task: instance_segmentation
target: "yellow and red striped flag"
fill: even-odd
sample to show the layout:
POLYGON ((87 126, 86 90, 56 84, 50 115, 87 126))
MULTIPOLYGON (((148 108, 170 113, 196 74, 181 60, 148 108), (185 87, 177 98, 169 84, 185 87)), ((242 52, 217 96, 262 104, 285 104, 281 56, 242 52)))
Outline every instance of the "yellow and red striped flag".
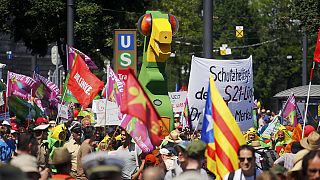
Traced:
POLYGON ((215 179, 219 179, 220 177, 217 172, 216 163, 215 153, 215 149, 213 125, 212 106, 211 96, 210 89, 210 85, 208 88, 207 98, 205 108, 204 116, 202 124, 201 139, 201 140, 207 144, 205 154, 207 162, 207 169, 216 175, 217 178, 215 179))
POLYGON ((223 99, 218 90, 212 77, 210 77, 210 84, 209 82, 210 90, 210 94, 212 105, 212 115, 213 119, 214 145, 214 154, 216 170, 216 174, 217 178, 222 178, 229 173, 239 168, 238 165, 238 158, 237 153, 238 149, 241 145, 245 144, 245 140, 237 123, 230 110, 223 99))

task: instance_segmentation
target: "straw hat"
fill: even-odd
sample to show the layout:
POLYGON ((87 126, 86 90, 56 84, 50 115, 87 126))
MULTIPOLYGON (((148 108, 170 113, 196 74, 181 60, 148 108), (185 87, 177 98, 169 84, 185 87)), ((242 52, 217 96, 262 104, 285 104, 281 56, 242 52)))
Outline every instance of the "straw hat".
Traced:
POLYGON ((316 132, 314 131, 310 133, 308 137, 304 138, 300 141, 301 146, 309 150, 316 150, 320 148, 320 135, 316 132))
POLYGON ((177 143, 177 144, 181 142, 183 140, 179 137, 179 133, 176 131, 174 130, 170 132, 170 135, 166 136, 165 139, 166 140, 169 142, 177 143))
POLYGON ((256 149, 264 148, 260 145, 260 142, 258 141, 252 141, 251 144, 251 146, 255 148, 256 149))
POLYGON ((305 149, 302 150, 298 152, 298 153, 294 155, 294 165, 292 169, 291 168, 290 172, 295 171, 300 171, 302 168, 302 161, 304 156, 310 152, 309 150, 305 149))

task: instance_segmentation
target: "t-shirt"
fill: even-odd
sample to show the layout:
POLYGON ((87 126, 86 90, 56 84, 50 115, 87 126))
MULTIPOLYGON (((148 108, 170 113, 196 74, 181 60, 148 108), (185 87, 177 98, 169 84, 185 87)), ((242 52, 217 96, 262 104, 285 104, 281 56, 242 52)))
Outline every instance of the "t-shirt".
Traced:
POLYGON ((121 146, 117 149, 116 153, 124 162, 124 166, 122 170, 122 179, 131 179, 131 177, 134 173, 137 168, 136 162, 135 151, 129 151, 129 149, 127 148, 123 148, 123 146, 121 146))
MULTIPOLYGON (((253 176, 246 176, 243 174, 241 169, 237 169, 239 170, 234 171, 234 175, 233 180, 255 180, 257 176, 259 176, 261 172, 260 170, 256 169, 256 173, 255 178, 253 174, 253 176)), ((228 178, 230 174, 229 172, 226 176, 224 176, 223 180, 228 180, 228 178)))
POLYGON ((6 142, 1 139, 0 140, 0 161, 4 163, 8 163, 10 160, 12 156, 12 149, 6 142))

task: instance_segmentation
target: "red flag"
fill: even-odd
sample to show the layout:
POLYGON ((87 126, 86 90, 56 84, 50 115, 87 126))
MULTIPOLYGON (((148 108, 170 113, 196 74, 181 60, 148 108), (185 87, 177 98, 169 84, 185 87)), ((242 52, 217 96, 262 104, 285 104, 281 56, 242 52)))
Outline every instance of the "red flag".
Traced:
POLYGON ((320 29, 319 29, 317 41, 316 46, 314 53, 314 61, 320 63, 320 29))
POLYGON ((160 117, 146 94, 135 76, 133 71, 134 70, 130 69, 128 75, 123 94, 122 98, 121 107, 121 112, 132 116, 137 118, 146 125, 151 141, 154 146, 159 146, 161 143, 160 134, 161 136, 160 121, 160 117))
POLYGON ((68 88, 72 93, 80 104, 85 108, 90 104, 93 99, 97 94, 103 87, 104 83, 101 81, 93 74, 91 72, 84 61, 81 57, 81 56, 77 55, 75 63, 71 71, 70 76, 68 83, 68 88))

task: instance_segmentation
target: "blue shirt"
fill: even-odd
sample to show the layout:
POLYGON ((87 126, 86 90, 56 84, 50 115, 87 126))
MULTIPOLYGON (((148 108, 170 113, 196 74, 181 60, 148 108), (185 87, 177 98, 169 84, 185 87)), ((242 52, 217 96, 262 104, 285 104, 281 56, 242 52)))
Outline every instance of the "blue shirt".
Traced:
POLYGON ((4 163, 8 163, 10 160, 12 156, 12 149, 6 142, 1 139, 0 140, 0 161, 4 163))

